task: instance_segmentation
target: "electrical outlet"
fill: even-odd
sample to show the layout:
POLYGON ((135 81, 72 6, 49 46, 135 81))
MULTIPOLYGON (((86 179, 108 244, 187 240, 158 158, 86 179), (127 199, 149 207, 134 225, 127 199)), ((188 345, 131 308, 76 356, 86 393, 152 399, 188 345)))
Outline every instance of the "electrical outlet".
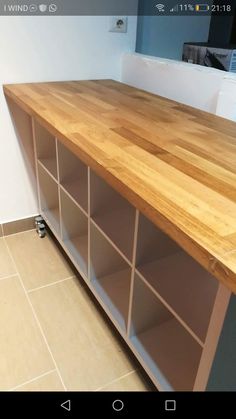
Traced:
POLYGON ((116 32, 125 33, 127 32, 128 18, 123 16, 115 16, 117 17, 112 16, 110 19, 110 27, 109 31, 112 32, 116 32))

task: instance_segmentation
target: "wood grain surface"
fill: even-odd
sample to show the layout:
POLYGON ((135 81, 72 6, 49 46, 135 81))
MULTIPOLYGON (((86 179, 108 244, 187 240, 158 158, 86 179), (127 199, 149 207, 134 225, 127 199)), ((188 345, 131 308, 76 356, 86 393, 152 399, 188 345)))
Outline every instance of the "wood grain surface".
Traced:
POLYGON ((95 171, 160 228, 170 236, 197 261, 236 294, 236 123, 111 80, 99 80, 97 81, 75 81, 8 85, 4 86, 5 95, 36 119, 95 171))

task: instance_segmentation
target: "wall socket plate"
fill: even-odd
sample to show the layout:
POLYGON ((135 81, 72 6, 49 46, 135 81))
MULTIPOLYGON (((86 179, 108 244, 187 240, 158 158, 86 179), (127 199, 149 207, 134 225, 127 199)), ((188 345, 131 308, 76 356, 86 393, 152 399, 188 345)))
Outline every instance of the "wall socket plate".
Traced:
POLYGON ((125 33, 127 32, 128 20, 129 19, 125 16, 112 16, 110 19, 110 28, 109 30, 110 32, 125 33))

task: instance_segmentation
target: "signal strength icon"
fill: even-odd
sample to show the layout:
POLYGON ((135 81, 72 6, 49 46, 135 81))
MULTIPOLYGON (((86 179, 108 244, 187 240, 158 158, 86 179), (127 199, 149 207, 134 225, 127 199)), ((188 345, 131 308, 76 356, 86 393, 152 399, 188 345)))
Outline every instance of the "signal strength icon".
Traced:
POLYGON ((165 11, 165 5, 163 4, 156 4, 155 6, 159 13, 160 12, 161 13, 165 11))
POLYGON ((178 12, 178 5, 174 6, 171 10, 170 8, 170 13, 173 13, 178 12))

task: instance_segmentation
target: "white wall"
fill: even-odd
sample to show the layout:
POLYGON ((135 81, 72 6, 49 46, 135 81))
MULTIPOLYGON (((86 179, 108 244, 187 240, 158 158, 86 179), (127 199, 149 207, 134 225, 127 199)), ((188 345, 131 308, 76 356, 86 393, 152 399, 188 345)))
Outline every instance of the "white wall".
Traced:
POLYGON ((236 75, 215 69, 178 61, 151 57, 140 54, 125 54, 123 59, 122 72, 122 80, 126 83, 148 91, 194 107, 203 110, 231 119, 236 120, 236 103, 234 111, 229 103, 229 99, 235 103, 236 99, 234 92, 236 93, 236 87, 232 91, 232 85, 236 86, 236 79, 236 75), (226 110, 226 100, 229 105, 226 110), (225 81, 230 79, 230 82, 225 81))
POLYGON ((226 77, 225 77, 221 85, 217 103, 216 114, 223 117, 231 120, 236 121, 236 75, 232 75, 232 73, 231 73, 226 77))
MULTIPOLYGON (((57 80, 105 78, 120 79, 121 71, 121 57, 124 52, 131 52, 135 50, 136 34, 136 17, 129 17, 127 34, 121 34, 108 32, 110 17, 0 17, 0 84, 57 80)), ((32 184, 12 123, 5 99, 1 88, 0 95, 0 223, 27 217, 38 213, 32 184)))

